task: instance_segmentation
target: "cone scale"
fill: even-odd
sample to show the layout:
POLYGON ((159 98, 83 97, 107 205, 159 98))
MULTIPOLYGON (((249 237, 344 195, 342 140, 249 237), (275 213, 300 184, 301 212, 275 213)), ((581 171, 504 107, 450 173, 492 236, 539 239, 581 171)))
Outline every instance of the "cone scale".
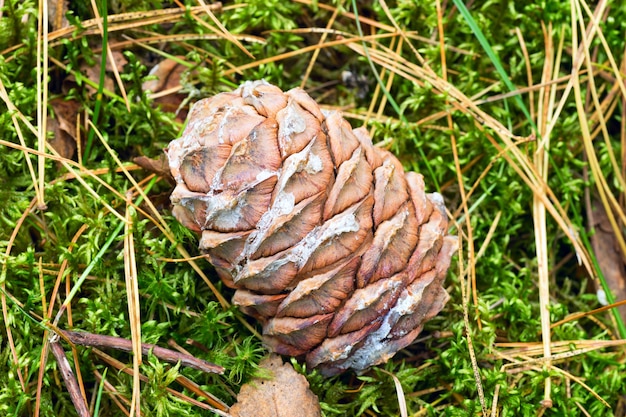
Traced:
POLYGON ((405 171, 393 154, 374 146, 363 128, 353 130, 339 112, 323 112, 312 98, 299 88, 285 92, 264 81, 246 82, 236 90, 199 101, 193 106, 183 136, 171 142, 166 152, 177 185, 171 197, 175 217, 187 227, 201 234, 200 249, 206 254, 224 283, 236 290, 233 302, 263 324, 263 341, 275 353, 306 358, 307 365, 329 376, 351 369, 360 372, 373 365, 384 363, 401 349, 409 345, 421 331, 424 323, 441 311, 449 297, 442 285, 458 240, 447 233, 448 222, 442 197, 436 193, 426 193, 422 175, 405 171))

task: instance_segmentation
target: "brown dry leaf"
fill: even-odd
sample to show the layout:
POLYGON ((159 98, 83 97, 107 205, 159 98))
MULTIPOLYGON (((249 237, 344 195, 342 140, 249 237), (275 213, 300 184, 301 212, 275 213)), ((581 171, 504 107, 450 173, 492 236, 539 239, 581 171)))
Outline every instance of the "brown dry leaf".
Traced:
MULTIPOLYGON (((85 63, 80 67, 80 72, 97 85, 99 84, 100 80, 100 58, 96 57, 97 62, 94 66, 90 66, 85 63)), ((110 91, 114 91, 114 82, 113 78, 109 76, 105 76, 104 83, 104 89, 110 91)), ((89 84, 85 84, 85 87, 88 91, 90 95, 96 94, 98 90, 89 84)))
MULTIPOLYGON (((121 51, 115 50, 112 53, 112 57, 115 64, 116 68, 119 73, 122 73, 124 67, 128 62, 124 55, 121 51)), ((107 59, 106 64, 106 71, 113 73, 113 67, 110 59, 107 59)))
MULTIPOLYGON (((591 241, 598 263, 606 281, 617 302, 626 299, 626 267, 609 220, 602 204, 597 200, 592 203, 593 226, 596 232, 591 236, 591 241)), ((620 306, 619 311, 624 321, 626 321, 626 306, 620 306)))
MULTIPOLYGON (((156 78, 143 83, 142 87, 144 91, 150 91, 154 93, 176 86, 180 84, 180 76, 184 70, 186 68, 173 59, 168 58, 163 60, 152 68, 149 75, 157 77, 156 78)), ((182 59, 184 57, 178 57, 182 59)))
POLYGON ((140 156, 133 159, 136 164, 148 171, 162 177, 166 179, 173 184, 175 183, 174 179, 170 171, 169 166, 168 160, 165 154, 163 154, 158 158, 151 158, 144 156, 140 156))
POLYGON ((64 100, 60 98, 52 99, 50 103, 53 110, 55 117, 48 117, 48 129, 53 132, 53 138, 49 141, 51 146, 63 157, 70 159, 73 158, 77 147, 76 140, 76 121, 80 104, 74 100, 64 100))
MULTIPOLYGON (((94 55, 95 64, 91 66, 85 62, 80 65, 79 72, 86 77, 96 85, 99 85, 100 81, 100 61, 101 63, 100 55, 94 55)), ((109 59, 106 60, 106 70, 107 74, 105 77, 104 88, 109 91, 114 91, 115 87, 115 83, 112 75, 113 68, 109 59)), ((112 51, 113 59, 117 68, 118 72, 122 72, 124 67, 128 62, 122 53, 118 51, 112 51)), ((62 91, 67 94, 71 88, 76 87, 77 83, 74 74, 71 74, 63 80, 62 91)), ((89 84, 85 83, 83 85, 91 95, 96 93, 98 89, 89 84)))
MULTIPOLYGON (((157 78, 143 83, 142 88, 145 91, 149 91, 153 93, 160 93, 180 86, 182 74, 186 68, 175 60, 168 58, 162 61, 153 67, 149 74, 157 78)), ((169 112, 176 113, 177 121, 184 122, 187 116, 187 109, 179 109, 186 97, 186 94, 174 93, 159 96, 154 100, 155 104, 160 105, 163 110, 169 112)), ((178 57, 182 59, 185 57, 178 57)))
POLYGON ((257 378, 243 386, 237 397, 237 403, 230 408, 230 414, 234 417, 317 417, 322 415, 317 396, 310 391, 308 382, 304 376, 297 373, 289 363, 283 363, 279 355, 271 355, 259 363, 261 368, 270 372, 271 380, 257 378))

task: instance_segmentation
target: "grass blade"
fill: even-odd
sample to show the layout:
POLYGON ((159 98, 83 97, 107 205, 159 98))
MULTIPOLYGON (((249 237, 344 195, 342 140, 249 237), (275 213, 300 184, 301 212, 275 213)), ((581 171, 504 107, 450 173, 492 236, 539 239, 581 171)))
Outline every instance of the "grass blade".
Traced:
MULTIPOLYGON (((458 9, 464 18, 477 39, 490 59, 500 77, 510 91, 514 92, 518 91, 517 87, 512 83, 500 60, 474 19, 462 0, 453 0, 455 5, 458 9)), ((518 93, 514 97, 515 102, 524 114, 535 131, 537 126, 535 126, 529 111, 519 95, 518 93)))

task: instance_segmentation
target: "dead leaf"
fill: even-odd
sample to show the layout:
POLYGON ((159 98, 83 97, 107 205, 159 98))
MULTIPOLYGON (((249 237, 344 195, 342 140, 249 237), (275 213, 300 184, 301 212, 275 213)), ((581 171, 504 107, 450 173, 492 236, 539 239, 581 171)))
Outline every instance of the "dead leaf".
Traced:
POLYGON ((80 104, 75 100, 67 100, 60 98, 56 98, 50 101, 50 104, 54 111, 56 118, 58 118, 62 129, 75 138, 76 122, 80 104))
MULTIPOLYGON (((100 82, 100 77, 101 59, 100 55, 94 55, 95 64, 91 66, 84 62, 79 66, 79 72, 97 86, 100 82)), ((112 75, 113 69, 110 59, 106 59, 106 73, 104 81, 104 89, 110 91, 114 91, 115 87, 114 79, 112 75)), ((118 51, 113 51, 112 53, 115 64, 117 68, 118 72, 122 72, 124 67, 128 62, 122 53, 118 51)), ((62 91, 67 94, 71 88, 75 88, 77 84, 75 74, 70 74, 63 80, 62 91)), ((97 92, 97 88, 92 85, 85 83, 83 83, 84 88, 88 91, 89 95, 93 95, 97 92)))
POLYGON ((176 86, 180 84, 180 76, 184 70, 186 68, 176 61, 168 58, 163 60, 153 67, 148 75, 156 77, 143 83, 142 87, 144 91, 150 91, 154 93, 159 92, 165 89, 176 86))
MULTIPOLYGON (((592 209, 593 225, 595 232, 591 237, 591 241, 594 252, 605 279, 614 296, 616 301, 618 301, 626 299, 626 267, 609 220, 602 204, 597 200, 592 203, 592 209)), ((619 311, 624 321, 626 321, 626 306, 620 306, 619 311)))
MULTIPOLYGON (((119 73, 123 72, 124 67, 128 62, 124 55, 122 51, 116 50, 112 50, 112 57, 116 68, 119 73)), ((114 70, 110 59, 107 56, 106 67, 106 71, 112 73, 114 70)))
POLYGON ((48 117, 48 130, 53 132, 53 136, 49 143, 62 157, 70 159, 73 158, 77 148, 76 139, 76 122, 80 104, 75 100, 66 100, 59 98, 49 101, 54 113, 54 117, 48 117))
POLYGON ((159 158, 149 158, 145 156, 140 156, 133 159, 136 164, 148 171, 162 177, 166 179, 171 183, 174 184, 175 182, 170 170, 168 160, 166 155, 162 154, 159 158))
POLYGON ((58 120, 48 116, 47 126, 49 131, 53 132, 53 137, 49 141, 50 145, 61 157, 69 159, 73 158, 76 148, 76 142, 68 133, 61 129, 58 120))
MULTIPOLYGON (((100 82, 100 57, 95 55, 95 58, 98 63, 94 66, 90 66, 86 63, 80 66, 80 72, 84 74, 89 80, 93 82, 98 86, 100 82)), ((105 76, 104 81, 104 89, 110 91, 114 91, 114 82, 111 76, 105 76)), ((88 91, 90 95, 96 94, 97 89, 89 84, 85 84, 85 87, 88 91)))
POLYGON ((308 382, 304 376, 297 373, 289 363, 283 363, 279 355, 271 355, 259 363, 261 368, 266 370, 271 374, 271 379, 265 379, 257 378, 242 387, 237 397, 237 403, 230 408, 230 414, 234 417, 317 417, 321 416, 321 410, 317 396, 310 391, 308 382))
POLYGON ((183 122, 187 116, 187 109, 179 108, 187 96, 177 92, 167 93, 168 90, 173 90, 181 85, 181 77, 186 68, 185 66, 172 59, 168 58, 154 66, 149 74, 157 78, 143 83, 142 88, 145 91, 149 91, 154 94, 159 93, 164 93, 163 95, 159 95, 155 98, 154 103, 161 106, 164 111, 175 113, 178 121, 183 122))

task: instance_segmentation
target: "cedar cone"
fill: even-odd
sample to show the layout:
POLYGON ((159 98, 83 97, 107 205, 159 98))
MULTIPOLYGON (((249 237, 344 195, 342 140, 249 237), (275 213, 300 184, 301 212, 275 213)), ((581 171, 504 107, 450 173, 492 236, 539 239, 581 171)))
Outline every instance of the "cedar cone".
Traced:
POLYGON ((233 303, 262 322, 264 341, 275 353, 305 357, 309 367, 317 367, 326 375, 333 375, 350 368, 359 371, 384 362, 415 339, 426 322, 441 310, 449 297, 442 284, 457 244, 456 237, 447 234, 448 220, 440 193, 425 194, 422 174, 404 172, 401 163, 390 153, 374 146, 364 128, 352 129, 339 112, 325 112, 299 87, 286 92, 264 81, 247 82, 231 93, 222 93, 193 105, 183 137, 171 142, 166 152, 177 185, 171 197, 174 215, 185 226, 201 234, 200 246, 225 284, 236 289, 233 303))

